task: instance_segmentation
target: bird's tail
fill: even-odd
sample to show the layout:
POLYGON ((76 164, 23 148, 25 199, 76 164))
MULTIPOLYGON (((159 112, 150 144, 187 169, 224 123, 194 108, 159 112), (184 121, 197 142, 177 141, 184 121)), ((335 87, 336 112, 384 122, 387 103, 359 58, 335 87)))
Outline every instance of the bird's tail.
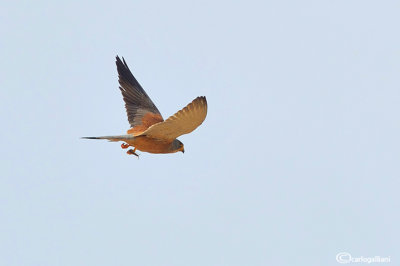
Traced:
POLYGON ((133 135, 116 135, 114 136, 108 136, 90 137, 82 137, 82 139, 106 139, 110 141, 123 141, 135 139, 133 135))

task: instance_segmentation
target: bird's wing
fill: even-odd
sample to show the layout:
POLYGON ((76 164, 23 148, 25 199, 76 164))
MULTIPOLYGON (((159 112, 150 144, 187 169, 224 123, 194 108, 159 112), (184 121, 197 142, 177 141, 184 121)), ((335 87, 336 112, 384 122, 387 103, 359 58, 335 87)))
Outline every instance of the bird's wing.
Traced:
POLYGON ((171 140, 176 139, 179 135, 187 134, 191 132, 201 125, 205 119, 207 114, 207 103, 206 98, 203 96, 195 99, 185 107, 164 121, 150 126, 147 130, 139 135, 145 135, 153 138, 160 139, 171 140))
POLYGON ((162 116, 157 108, 144 90, 135 78, 131 72, 123 57, 121 62, 121 59, 117 56, 116 58, 117 72, 118 70, 120 89, 125 103, 125 107, 127 112, 128 120, 132 128, 128 130, 128 134, 138 135, 150 127, 152 125, 164 121, 162 116))

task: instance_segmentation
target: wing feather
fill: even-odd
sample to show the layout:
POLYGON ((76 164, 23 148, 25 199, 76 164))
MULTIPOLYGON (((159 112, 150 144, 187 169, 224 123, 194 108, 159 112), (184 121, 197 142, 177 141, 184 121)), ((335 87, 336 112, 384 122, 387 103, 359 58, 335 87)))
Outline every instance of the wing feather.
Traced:
POLYGON ((139 135, 146 135, 146 136, 158 139, 173 140, 181 135, 190 133, 203 123, 206 117, 207 113, 207 104, 206 97, 202 96, 195 99, 185 107, 164 121, 150 126, 147 130, 139 135))
POLYGON ((117 72, 118 70, 120 88, 123 98, 129 122, 132 128, 128 132, 128 134, 138 134, 142 132, 154 124, 163 121, 162 116, 157 108, 150 98, 135 78, 131 72, 123 57, 121 62, 121 59, 117 56, 116 58, 117 72))

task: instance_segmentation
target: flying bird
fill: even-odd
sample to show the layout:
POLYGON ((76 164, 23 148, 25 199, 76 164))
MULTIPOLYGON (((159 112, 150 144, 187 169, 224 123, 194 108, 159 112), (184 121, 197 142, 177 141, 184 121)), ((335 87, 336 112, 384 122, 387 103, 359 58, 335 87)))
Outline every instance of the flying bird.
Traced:
POLYGON ((128 118, 129 123, 131 127, 125 135, 106 136, 96 137, 82 137, 85 139, 105 139, 116 142, 121 141, 125 142, 121 146, 122 150, 131 147, 135 148, 127 150, 127 154, 138 156, 136 149, 144 152, 159 154, 173 153, 181 151, 184 154, 184 144, 176 138, 182 135, 190 133, 203 123, 207 114, 207 104, 206 97, 202 96, 198 97, 182 109, 165 120, 155 105, 133 75, 130 70, 124 59, 116 58, 116 64, 119 77, 119 88, 122 94, 128 118))

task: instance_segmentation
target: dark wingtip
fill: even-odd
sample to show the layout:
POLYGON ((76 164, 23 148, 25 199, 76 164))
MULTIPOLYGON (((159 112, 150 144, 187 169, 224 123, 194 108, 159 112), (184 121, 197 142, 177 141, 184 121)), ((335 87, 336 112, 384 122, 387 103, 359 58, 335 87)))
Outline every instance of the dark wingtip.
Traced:
POLYGON ((81 137, 81 139, 100 139, 97 137, 81 137))
POLYGON ((203 101, 207 103, 207 101, 206 96, 199 96, 194 100, 197 100, 198 99, 203 101))
POLYGON ((118 55, 116 57, 116 62, 117 68, 119 65, 123 65, 122 61, 118 55))
POLYGON ((123 56, 122 59, 117 55, 116 58, 116 63, 118 74, 128 80, 134 83, 137 83, 136 79, 134 79, 133 75, 130 70, 123 56))
POLYGON ((129 69, 127 64, 123 56, 121 61, 121 59, 117 54, 116 59, 117 68, 119 64, 120 65, 129 69))

